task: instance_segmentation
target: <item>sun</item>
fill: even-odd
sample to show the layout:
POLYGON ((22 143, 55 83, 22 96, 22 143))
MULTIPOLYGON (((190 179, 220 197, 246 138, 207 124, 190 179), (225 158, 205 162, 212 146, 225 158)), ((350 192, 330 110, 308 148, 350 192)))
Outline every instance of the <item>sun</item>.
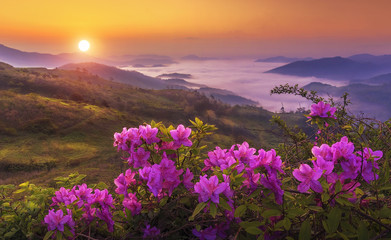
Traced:
POLYGON ((80 50, 83 52, 85 52, 89 49, 90 45, 88 41, 86 40, 82 40, 78 43, 80 44, 78 45, 80 50))

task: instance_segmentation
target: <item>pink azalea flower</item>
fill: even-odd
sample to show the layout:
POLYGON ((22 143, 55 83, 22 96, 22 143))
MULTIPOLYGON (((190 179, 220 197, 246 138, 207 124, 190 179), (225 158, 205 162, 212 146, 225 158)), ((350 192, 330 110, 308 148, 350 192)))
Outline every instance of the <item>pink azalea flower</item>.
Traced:
POLYGON ((356 179, 361 169, 361 158, 358 157, 354 155, 353 155, 346 159, 340 163, 343 170, 345 170, 341 173, 340 177, 341 181, 345 180, 346 179, 356 179))
POLYGON ((190 137, 191 133, 192 132, 190 128, 185 128, 181 123, 177 128, 176 130, 170 130, 170 133, 174 140, 174 145, 180 147, 181 145, 189 147, 192 146, 192 141, 188 139, 190 137))
POLYGON ((312 153, 316 158, 321 157, 326 161, 332 161, 333 159, 333 153, 332 149, 329 145, 325 144, 322 144, 320 147, 314 146, 311 151, 312 153))
POLYGON ((316 161, 313 162, 314 166, 322 170, 323 171, 325 171, 325 174, 328 175, 333 171, 334 167, 334 162, 332 161, 328 161, 324 160, 321 156, 318 156, 316 161))
POLYGON ((65 205, 66 206, 77 200, 77 198, 72 191, 63 187, 62 187, 59 189, 60 190, 55 192, 55 197, 51 198, 53 202, 51 206, 53 206, 59 203, 64 203, 65 205))
POLYGON ((335 107, 331 107, 329 104, 325 103, 322 101, 321 101, 316 104, 312 104, 311 107, 311 111, 310 116, 315 117, 315 116, 323 118, 334 118, 335 120, 334 112, 335 114, 336 109, 335 107))
POLYGON ((128 135, 127 129, 124 127, 122 132, 121 133, 117 133, 117 131, 114 135, 114 141, 113 146, 117 146, 118 147, 118 151, 120 150, 127 151, 129 150, 129 146, 127 145, 128 135))
POLYGON ((256 157, 254 154, 256 151, 256 149, 252 148, 250 148, 248 143, 247 142, 243 142, 241 145, 237 144, 238 150, 234 150, 233 153, 234 157, 244 164, 248 164, 256 157))
POLYGON ((333 160, 335 163, 340 159, 342 158, 347 159, 352 158, 354 150, 354 144, 351 142, 349 142, 347 137, 345 136, 341 138, 340 142, 334 143, 331 148, 332 148, 333 156, 333 160))
POLYGON ((97 209, 96 211, 96 215, 99 219, 103 220, 106 224, 108 229, 108 231, 113 232, 114 230, 114 222, 112 218, 113 217, 109 209, 110 208, 103 208, 101 209, 97 209))
POLYGON ((141 136, 145 141, 148 144, 156 143, 160 141, 160 139, 156 137, 158 132, 158 129, 156 128, 151 128, 151 126, 150 125, 144 126, 140 125, 139 127, 139 131, 141 136))
POLYGON ((309 165, 305 164, 301 164, 299 168, 300 169, 294 169, 293 174, 294 177, 301 182, 299 186, 298 187, 298 191, 303 192, 307 192, 310 188, 314 191, 319 193, 323 192, 322 186, 318 180, 322 175, 322 170, 316 167, 315 166, 313 170, 309 165))
POLYGON ((98 189, 95 189, 93 197, 93 202, 95 203, 99 203, 103 208, 107 208, 109 207, 114 208, 112 195, 110 194, 108 194, 108 190, 106 189, 102 190, 102 191, 98 189))
POLYGON ((194 187, 194 183, 192 183, 192 179, 194 178, 194 175, 189 169, 188 167, 185 174, 183 174, 183 183, 187 190, 193 189, 194 187))
POLYGON ((218 204, 219 202, 219 194, 225 191, 228 186, 229 188, 228 184, 224 182, 219 184, 219 180, 218 179, 215 175, 207 179, 207 175, 203 175, 205 176, 200 176, 200 181, 195 184, 194 188, 195 192, 199 194, 199 201, 202 202, 206 202, 210 199, 212 200, 211 201, 218 204))
POLYGON ((124 198, 123 202, 123 206, 131 211, 132 215, 133 216, 139 214, 141 211, 142 206, 140 202, 138 200, 136 195, 132 193, 130 193, 124 198))
POLYGON ((63 216, 63 212, 62 210, 58 210, 56 211, 53 209, 48 211, 50 212, 45 216, 44 221, 48 226, 48 230, 51 231, 58 230, 62 232, 64 231, 64 225, 67 224, 72 230, 75 225, 74 220, 73 222, 72 216, 70 212, 68 212, 68 215, 63 216))
POLYGON ((130 152, 130 156, 128 160, 129 165, 132 166, 134 167, 132 168, 138 168, 146 166, 150 166, 150 164, 148 161, 148 160, 150 156, 150 152, 145 150, 143 147, 139 147, 136 152, 132 151, 130 152))
POLYGON ((283 196, 284 192, 281 188, 282 183, 281 182, 277 177, 277 175, 276 174, 270 175, 267 177, 266 178, 265 174, 262 174, 260 181, 263 186, 273 191, 275 198, 276 203, 280 204, 280 206, 283 202, 283 196))

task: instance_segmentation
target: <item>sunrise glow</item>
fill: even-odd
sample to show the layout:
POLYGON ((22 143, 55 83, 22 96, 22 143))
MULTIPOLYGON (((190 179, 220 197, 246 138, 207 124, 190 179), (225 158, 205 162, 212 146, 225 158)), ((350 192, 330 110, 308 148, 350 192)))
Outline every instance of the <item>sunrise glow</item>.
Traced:
POLYGON ((90 43, 86 40, 82 40, 81 42, 80 40, 78 47, 79 45, 79 49, 83 52, 89 51, 88 50, 90 47, 90 43))

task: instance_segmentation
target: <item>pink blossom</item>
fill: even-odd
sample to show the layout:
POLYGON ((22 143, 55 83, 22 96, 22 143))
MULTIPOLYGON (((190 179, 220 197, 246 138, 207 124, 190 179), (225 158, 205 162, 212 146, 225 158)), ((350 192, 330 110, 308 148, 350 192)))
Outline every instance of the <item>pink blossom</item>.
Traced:
POLYGON ((176 130, 170 130, 170 133, 174 140, 174 145, 178 147, 182 146, 181 145, 189 147, 192 146, 192 141, 188 139, 190 137, 191 133, 192 132, 190 128, 185 128, 181 123, 177 128, 176 130))
POLYGON ((114 222, 112 218, 113 217, 109 209, 107 208, 103 208, 101 209, 97 209, 96 211, 96 215, 99 219, 103 220, 106 224, 108 229, 108 231, 113 232, 114 230, 114 222))
POLYGON ((205 176, 200 176, 200 181, 195 184, 194 188, 195 192, 199 194, 199 201, 202 202, 206 202, 210 199, 212 200, 211 201, 218 204, 219 202, 219 194, 225 191, 229 186, 228 184, 224 182, 219 184, 219 180, 218 179, 215 175, 207 179, 207 175, 203 175, 205 176))
POLYGON ((141 212, 141 208, 142 206, 140 202, 138 200, 136 195, 132 193, 130 193, 124 198, 123 202, 123 206, 131 211, 132 215, 133 216, 138 214, 141 212))
POLYGON ((63 216, 63 212, 62 210, 58 210, 56 211, 53 209, 48 211, 50 212, 45 216, 44 221, 48 226, 48 230, 51 231, 58 230, 62 232, 64 232, 64 225, 67 224, 72 230, 75 225, 75 223, 72 218, 71 212, 68 212, 68 215, 63 216))
POLYGON ((281 182, 277 177, 278 176, 274 174, 267 177, 266 178, 265 174, 262 174, 260 181, 263 186, 273 191, 275 198, 276 203, 280 204, 280 206, 283 202, 283 196, 284 192, 281 188, 282 183, 281 182))
POLYGON ((321 156, 318 156, 316 161, 313 162, 314 166, 322 170, 323 171, 325 171, 325 174, 328 175, 333 171, 334 167, 334 162, 332 161, 328 161, 324 160, 321 156))
POLYGON ((194 183, 192 183, 192 179, 194 178, 194 175, 189 169, 188 167, 186 170, 186 173, 183 174, 183 183, 186 188, 187 189, 189 190, 194 188, 194 183))
POLYGON ((340 159, 342 158, 347 159, 352 158, 354 150, 354 144, 351 142, 349 142, 347 137, 345 136, 341 138, 340 142, 334 143, 331 148, 332 148, 333 156, 333 160, 335 163, 340 159))
POLYGON ((331 107, 330 104, 325 103, 322 101, 321 101, 316 104, 312 104, 311 107, 311 111, 310 116, 315 117, 315 116, 323 118, 334 118, 335 120, 334 112, 335 114, 336 109, 335 107, 331 107))
POLYGON ((322 175, 322 170, 316 167, 315 166, 313 170, 309 165, 305 164, 301 164, 299 168, 300 169, 294 169, 293 174, 294 177, 301 182, 299 186, 298 185, 298 190, 301 192, 307 192, 310 188, 314 191, 319 193, 323 192, 322 186, 318 180, 322 175))
POLYGON ((55 193, 55 197, 51 198, 53 202, 51 206, 57 205, 60 203, 64 203, 65 205, 66 206, 77 200, 77 198, 72 191, 63 187, 61 187, 58 192, 57 190, 55 193))
POLYGON ((148 161, 148 160, 150 156, 150 152, 145 150, 143 147, 140 147, 136 150, 138 151, 132 151, 130 152, 130 156, 128 160, 129 165, 133 167, 134 168, 138 168, 146 166, 150 166, 150 164, 148 161))
POLYGON ((151 128, 150 124, 145 126, 141 125, 139 127, 139 131, 141 136, 145 141, 148 144, 156 143, 160 141, 159 137, 158 139, 157 137, 158 129, 156 128, 151 128))
POLYGON ((248 164, 256 157, 254 154, 256 151, 256 149, 252 148, 250 148, 248 143, 247 142, 243 142, 241 145, 237 144, 238 150, 235 150, 233 151, 234 157, 244 164, 248 164))
POLYGON ((356 179, 361 169, 361 158, 358 157, 354 155, 352 155, 347 159, 345 159, 340 163, 342 168, 344 171, 341 173, 340 178, 342 181, 346 179, 356 179))
POLYGON ((333 152, 332 148, 328 145, 326 144, 322 144, 320 147, 314 146, 311 151, 312 153, 316 158, 321 157, 326 161, 332 161, 333 159, 333 152))

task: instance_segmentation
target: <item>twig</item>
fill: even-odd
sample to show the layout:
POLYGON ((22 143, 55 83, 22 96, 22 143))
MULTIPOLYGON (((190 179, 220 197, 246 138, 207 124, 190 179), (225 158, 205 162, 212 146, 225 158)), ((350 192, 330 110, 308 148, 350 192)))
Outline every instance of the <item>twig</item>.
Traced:
POLYGON ((385 228, 389 231, 391 231, 391 227, 384 224, 378 220, 360 211, 355 209, 356 208, 352 208, 353 211, 366 218, 375 222, 381 226, 385 228))

